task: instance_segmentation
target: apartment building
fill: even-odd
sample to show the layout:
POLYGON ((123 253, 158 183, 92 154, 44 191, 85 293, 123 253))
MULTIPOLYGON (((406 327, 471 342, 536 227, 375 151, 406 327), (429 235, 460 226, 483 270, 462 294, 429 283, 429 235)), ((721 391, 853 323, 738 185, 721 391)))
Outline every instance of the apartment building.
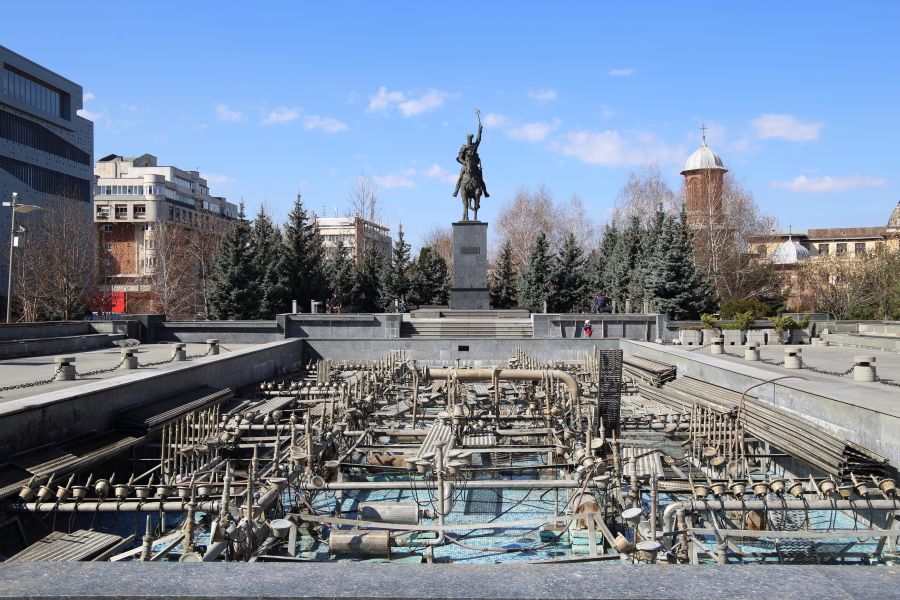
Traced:
POLYGON ((392 242, 389 228, 379 224, 357 217, 319 217, 317 221, 324 248, 329 251, 342 243, 356 261, 361 261, 366 249, 372 247, 385 257, 390 257, 392 242))
POLYGON ((173 236, 162 236, 163 231, 180 230, 204 233, 211 236, 221 235, 225 228, 237 215, 237 206, 222 197, 211 196, 207 181, 198 172, 158 164, 157 158, 150 154, 128 157, 113 154, 98 160, 95 167, 94 221, 98 228, 98 241, 102 253, 99 267, 104 289, 109 299, 109 309, 113 312, 144 313, 158 310, 154 278, 160 266, 159 257, 163 250, 160 245, 173 236))

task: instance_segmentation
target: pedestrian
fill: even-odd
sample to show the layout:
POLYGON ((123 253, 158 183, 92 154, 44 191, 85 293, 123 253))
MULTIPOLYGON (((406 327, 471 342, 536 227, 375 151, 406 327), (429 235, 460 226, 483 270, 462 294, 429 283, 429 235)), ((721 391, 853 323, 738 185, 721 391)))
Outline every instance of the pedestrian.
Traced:
POLYGON ((593 330, 590 320, 585 320, 583 328, 584 337, 588 338, 592 338, 593 330))

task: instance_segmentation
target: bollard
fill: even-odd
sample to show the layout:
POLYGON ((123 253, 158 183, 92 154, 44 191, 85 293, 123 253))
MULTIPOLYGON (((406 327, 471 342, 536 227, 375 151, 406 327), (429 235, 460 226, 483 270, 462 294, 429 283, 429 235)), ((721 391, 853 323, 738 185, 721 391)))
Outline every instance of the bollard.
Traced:
POLYGON ((75 360, 75 357, 67 356, 69 357, 57 357, 53 360, 57 365, 57 371, 55 378, 56 381, 74 381, 76 378, 76 368, 74 364, 75 360))
POLYGON ((710 354, 724 354, 724 336, 720 335, 715 337, 711 346, 710 347, 710 354))
POLYGON ((182 343, 178 343, 174 345, 172 353, 172 358, 176 361, 186 361, 186 352, 185 350, 186 344, 182 343))
POLYGON ((138 359, 134 354, 135 352, 135 348, 122 348, 121 353, 123 357, 123 361, 120 367, 121 370, 133 370, 138 368, 138 359))
POLYGON ((784 349, 784 369, 801 369, 802 365, 801 348, 794 346, 786 346, 784 349))
POLYGON ((207 339, 206 341, 208 345, 208 355, 219 355, 219 339, 207 339))
POLYGON ((750 342, 745 350, 744 356, 745 360, 750 361, 760 361, 760 353, 759 346, 758 342, 750 342))
POLYGON ((853 380, 859 382, 874 382, 876 379, 876 371, 873 363, 877 360, 875 356, 854 356, 853 380))

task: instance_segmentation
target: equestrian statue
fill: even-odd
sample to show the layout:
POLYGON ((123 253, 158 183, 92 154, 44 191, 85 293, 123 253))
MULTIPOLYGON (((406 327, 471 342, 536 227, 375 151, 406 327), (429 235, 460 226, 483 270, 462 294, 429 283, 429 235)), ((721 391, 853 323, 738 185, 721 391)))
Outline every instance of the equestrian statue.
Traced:
POLYGON ((473 219, 477 221, 477 214, 480 207, 480 201, 482 194, 486 197, 490 197, 483 179, 481 160, 478 154, 478 148, 480 144, 483 127, 480 118, 480 110, 476 108, 476 114, 478 118, 478 133, 476 137, 471 134, 467 134, 467 143, 461 146, 456 160, 461 166, 460 172, 453 196, 457 197, 462 190, 463 215, 461 220, 465 221, 469 220, 468 214, 470 209, 474 212, 473 219))

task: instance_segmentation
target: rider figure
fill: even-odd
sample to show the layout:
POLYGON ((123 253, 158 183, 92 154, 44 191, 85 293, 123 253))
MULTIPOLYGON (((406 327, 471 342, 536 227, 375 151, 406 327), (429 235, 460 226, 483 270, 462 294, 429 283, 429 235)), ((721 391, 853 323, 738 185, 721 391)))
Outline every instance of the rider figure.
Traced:
POLYGON ((471 158, 471 164, 475 172, 469 173, 470 177, 475 177, 480 184, 484 197, 490 197, 483 179, 480 157, 478 156, 477 149, 480 144, 483 126, 479 123, 478 134, 473 142, 473 134, 467 134, 467 143, 461 147, 456 160, 462 165, 453 196, 458 196, 462 178, 466 171, 468 162, 471 158))

